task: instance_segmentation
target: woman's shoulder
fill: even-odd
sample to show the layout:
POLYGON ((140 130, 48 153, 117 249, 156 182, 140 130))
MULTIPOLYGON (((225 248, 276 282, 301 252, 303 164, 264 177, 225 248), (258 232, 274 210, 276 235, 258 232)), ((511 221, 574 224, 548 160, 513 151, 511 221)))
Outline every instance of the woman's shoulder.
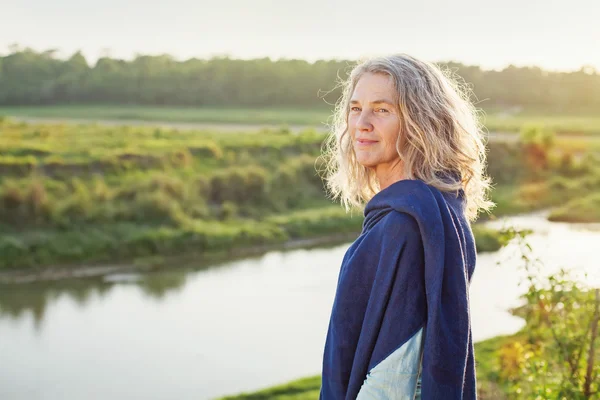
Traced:
POLYGON ((464 200, 459 193, 455 193, 443 192, 436 188, 420 180, 402 180, 394 183, 376 194, 368 203, 365 208, 366 225, 372 225, 372 221, 376 221, 380 219, 382 212, 393 210, 404 214, 408 214, 416 220, 420 226, 425 226, 437 228, 443 224, 444 214, 448 213, 449 209, 453 209, 456 214, 462 214, 464 210, 464 200))
POLYGON ((400 211, 408 211, 413 214, 418 213, 432 211, 439 202, 448 200, 440 190, 420 180, 410 180, 406 179, 395 182, 379 192, 369 200, 365 208, 365 214, 368 215, 372 211, 376 211, 383 208, 391 208, 400 211))
POLYGON ((417 242, 421 241, 421 235, 419 225, 415 218, 408 213, 392 209, 391 209, 371 228, 368 234, 371 238, 375 238, 380 240, 383 242, 392 240, 392 241, 396 242, 401 239, 406 241, 417 242))

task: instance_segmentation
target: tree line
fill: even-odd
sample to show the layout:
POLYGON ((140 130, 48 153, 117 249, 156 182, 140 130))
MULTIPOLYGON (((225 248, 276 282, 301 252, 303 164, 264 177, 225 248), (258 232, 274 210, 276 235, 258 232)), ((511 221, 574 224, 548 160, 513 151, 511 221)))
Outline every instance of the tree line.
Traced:
MULTIPOLYGON (((313 63, 296 59, 272 60, 268 58, 245 60, 222 57, 179 61, 169 55, 139 55, 130 61, 106 56, 100 58, 92 66, 79 51, 66 59, 59 58, 54 50, 38 51, 13 47, 9 54, 0 56, 0 106, 71 104, 123 104, 210 107, 323 107, 335 102, 340 93, 336 85, 338 78, 347 76, 354 62, 350 60, 319 60, 313 63)), ((480 67, 453 62, 439 62, 438 64, 455 72, 473 89, 474 99, 480 108, 505 107, 519 107, 557 111, 591 111, 600 109, 600 72, 591 67, 582 67, 579 71, 565 72, 550 72, 537 67, 518 67, 511 65, 501 70, 485 70, 480 67)))

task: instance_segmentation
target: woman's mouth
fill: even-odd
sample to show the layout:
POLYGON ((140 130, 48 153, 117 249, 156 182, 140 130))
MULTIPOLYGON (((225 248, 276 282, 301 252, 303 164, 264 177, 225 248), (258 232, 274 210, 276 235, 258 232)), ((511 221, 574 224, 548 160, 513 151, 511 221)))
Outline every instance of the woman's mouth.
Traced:
POLYGON ((371 145, 375 143, 377 143, 378 142, 374 140, 362 139, 357 139, 356 141, 356 145, 359 146, 366 146, 371 145))

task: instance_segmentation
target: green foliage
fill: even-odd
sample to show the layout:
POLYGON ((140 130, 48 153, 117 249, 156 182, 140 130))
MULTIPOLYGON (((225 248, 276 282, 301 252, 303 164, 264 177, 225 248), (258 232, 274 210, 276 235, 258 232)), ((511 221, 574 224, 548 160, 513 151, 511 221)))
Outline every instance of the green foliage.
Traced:
POLYGON ((536 208, 529 202, 522 200, 519 194, 520 186, 514 184, 509 184, 499 185, 495 187, 491 194, 492 200, 496 205, 492 211, 492 215, 483 214, 482 217, 486 219, 491 218, 495 218, 498 216, 516 214, 528 211, 536 208))
POLYGON ((521 129, 520 138, 522 151, 526 168, 529 173, 527 177, 532 178, 540 177, 550 169, 550 151, 555 142, 555 136, 554 132, 548 130, 538 126, 525 126, 521 129))
POLYGON ((184 226, 172 227, 163 225, 145 226, 138 223, 128 223, 124 222, 101 225, 90 225, 70 226, 66 229, 41 229, 20 233, 16 232, 0 235, 0 250, 4 256, 0 260, 0 269, 8 269, 43 266, 58 264, 110 262, 121 262, 147 256, 178 256, 183 253, 198 254, 202 257, 211 252, 228 251, 235 247, 244 247, 279 243, 288 239, 284 231, 272 224, 250 223, 233 223, 214 221, 208 223, 201 221, 187 222, 184 226))
POLYGON ((325 208, 304 210, 277 216, 270 217, 267 221, 276 225, 283 229, 292 238, 300 238, 314 236, 317 232, 321 235, 335 233, 360 232, 364 218, 361 213, 356 213, 352 216, 348 215, 345 210, 338 206, 331 206, 325 208))
POLYGON ((268 187, 268 177, 267 173, 263 168, 256 166, 252 166, 244 168, 235 167, 222 170, 212 176, 210 183, 210 191, 209 200, 214 203, 219 204, 226 202, 231 202, 237 204, 248 204, 257 205, 267 201, 268 187))
POLYGON ((525 304, 513 312, 526 320, 526 326, 523 332, 524 337, 502 347, 499 354, 501 367, 499 379, 507 385, 509 394, 520 399, 595 399, 600 392, 599 378, 600 374, 600 365, 596 362, 600 356, 600 344, 598 327, 600 318, 600 289, 590 289, 574 278, 564 269, 547 276, 542 275, 542 266, 539 260, 533 256, 533 252, 523 233, 513 230, 507 231, 516 241, 526 278, 527 291, 524 295, 525 304))
POLYGON ((505 239, 501 231, 496 230, 492 229, 479 225, 473 225, 473 232, 476 239, 476 246, 478 252, 491 252, 496 251, 503 247, 506 243, 505 239))
MULTIPOLYGON (((2 267, 39 266, 63 262, 89 262, 99 259, 98 253, 104 242, 111 253, 106 258, 117 261, 122 257, 152 256, 188 248, 184 242, 207 251, 241 247, 255 243, 277 243, 286 239, 360 232, 363 214, 356 212, 351 216, 328 200, 317 161, 325 135, 309 129, 293 134, 284 129, 237 133, 202 131, 183 131, 152 127, 108 127, 96 125, 27 124, 8 121, 2 123, 0 171, 0 215, 7 248, 2 267), (77 256, 64 256, 61 239, 65 231, 110 231, 121 224, 132 224, 145 232, 141 237, 137 231, 127 230, 129 236, 114 243, 102 239, 102 234, 92 235, 99 244, 82 244, 77 256), (30 242, 33 232, 42 232, 43 236, 56 239, 30 242), (255 226, 265 230, 265 235, 255 230, 255 226)), ((566 151, 573 156, 567 163, 560 162, 559 145, 552 152, 547 172, 557 176, 536 182, 527 182, 522 162, 522 148, 519 143, 489 142, 489 171, 500 184, 491 195, 498 204, 494 216, 563 204, 569 200, 600 189, 600 162, 594 154, 588 155, 570 147, 566 151)), ((497 234, 474 226, 479 251, 492 251, 502 244, 497 234)))
POLYGON ((521 147, 518 143, 504 142, 499 141, 488 143, 489 150, 487 156, 487 172, 493 179, 494 184, 505 184, 509 183, 514 184, 515 181, 521 179, 525 173, 521 157, 521 147))
POLYGON ((582 198, 572 200, 562 207, 553 210, 548 219, 552 221, 575 222, 600 222, 600 192, 597 192, 582 198))
POLYGON ((245 393, 234 396, 223 397, 221 400, 314 400, 318 399, 321 385, 321 376, 316 376, 314 377, 304 378, 285 384, 262 390, 254 393, 245 393))
POLYGON ((520 140, 522 144, 528 145, 532 145, 532 144, 540 146, 546 149, 550 149, 554 145, 556 138, 554 132, 548 129, 541 126, 533 125, 525 125, 521 128, 520 135, 520 140))
POLYGON ((229 201, 226 201, 220 206, 219 219, 224 220, 230 220, 235 218, 238 214, 238 208, 236 204, 229 201))
MULTIPOLYGON (((0 105, 83 104, 119 104, 124 106, 112 112, 121 118, 146 119, 154 114, 150 111, 142 114, 124 105, 139 104, 161 107, 166 105, 192 107, 247 107, 262 108, 272 106, 292 108, 305 107, 327 108, 340 96, 340 89, 335 87, 338 76, 345 77, 350 71, 348 60, 319 60, 312 63, 304 60, 271 60, 267 58, 246 60, 218 57, 206 60, 196 59, 178 61, 167 55, 152 56, 140 55, 129 61, 103 57, 91 66, 79 52, 67 59, 60 59, 51 52, 28 49, 17 49, 1 57, 2 73, 0 77, 0 105)), ((476 98, 488 100, 485 106, 509 108, 513 114, 523 107, 556 111, 597 110, 600 105, 600 76, 597 72, 583 69, 573 72, 558 72, 544 71, 539 68, 509 66, 501 71, 484 70, 479 67, 449 62, 439 64, 443 67, 457 72, 465 82, 474 88, 476 98)), ((289 119, 282 119, 267 109, 256 111, 256 118, 276 124, 299 123, 289 119)), ((97 118, 91 111, 86 117, 97 118)), ((501 122, 504 114, 497 117, 501 122)))
POLYGON ((319 207, 328 204, 322 195, 322 182, 315 178, 314 161, 324 135, 308 131, 296 136, 284 130, 252 133, 226 134, 215 132, 175 131, 154 128, 57 125, 33 125, 4 122, 0 139, 0 148, 5 149, 4 164, 29 165, 23 169, 14 169, 0 177, 0 216, 2 220, 5 256, 0 264, 3 268, 45 265, 66 262, 91 262, 160 254, 189 248, 204 251, 216 251, 262 243, 277 243, 288 238, 287 230, 273 222, 264 225, 259 222, 279 212, 284 214, 306 204, 319 207), (65 232, 89 232, 97 243, 85 241, 71 248, 63 243, 65 232), (139 228, 126 230, 126 235, 113 243, 97 231, 108 234, 123 224, 139 228), (289 171, 285 181, 277 185, 278 171, 289 171), (289 201, 291 192, 295 201, 289 201))
POLYGON ((600 118, 597 117, 597 112, 588 109, 589 115, 577 115, 577 112, 583 109, 580 107, 576 109, 564 108, 558 112, 547 109, 539 112, 533 112, 525 110, 515 113, 508 114, 500 110, 496 112, 492 111, 484 118, 482 122, 490 132, 521 132, 524 126, 544 126, 545 128, 558 134, 581 135, 595 134, 600 132, 600 118))

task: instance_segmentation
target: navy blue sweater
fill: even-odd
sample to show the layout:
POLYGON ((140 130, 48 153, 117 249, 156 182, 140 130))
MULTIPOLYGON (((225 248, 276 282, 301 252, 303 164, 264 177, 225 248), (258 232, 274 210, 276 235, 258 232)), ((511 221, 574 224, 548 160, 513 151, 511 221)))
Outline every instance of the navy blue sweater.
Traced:
POLYGON ((369 372, 423 328, 421 395, 422 400, 476 399, 476 381, 470 319, 468 289, 476 261, 476 249, 470 225, 465 215, 465 203, 462 189, 457 195, 441 191, 419 180, 401 180, 380 191, 366 205, 362 233, 348 249, 343 260, 327 335, 323 360, 322 383, 320 398, 324 400, 355 399, 369 372))

